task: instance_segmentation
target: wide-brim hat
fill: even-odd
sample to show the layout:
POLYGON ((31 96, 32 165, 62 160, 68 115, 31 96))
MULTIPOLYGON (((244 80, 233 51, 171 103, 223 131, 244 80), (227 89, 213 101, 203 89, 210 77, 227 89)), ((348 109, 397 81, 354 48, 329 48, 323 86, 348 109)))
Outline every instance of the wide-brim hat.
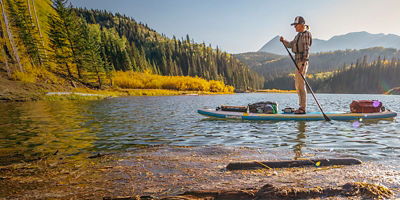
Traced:
POLYGON ((303 17, 299 16, 297 16, 294 21, 295 22, 290 25, 294 26, 293 25, 301 24, 305 24, 305 21, 303 17))

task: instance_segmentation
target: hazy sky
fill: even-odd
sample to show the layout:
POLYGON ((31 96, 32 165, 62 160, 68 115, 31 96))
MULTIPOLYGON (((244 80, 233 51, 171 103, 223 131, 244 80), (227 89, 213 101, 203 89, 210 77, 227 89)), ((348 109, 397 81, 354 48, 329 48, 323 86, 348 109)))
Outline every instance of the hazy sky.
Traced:
POLYGON ((239 53, 259 50, 263 45, 277 35, 282 35, 286 38, 293 38, 296 34, 294 28, 290 26, 296 16, 303 16, 310 26, 313 37, 326 40, 335 35, 342 35, 350 32, 365 31, 372 33, 388 33, 400 35, 400 0, 70 0, 74 6, 98 9, 121 13, 131 17, 137 21, 146 24, 158 32, 163 33, 170 37, 174 35, 179 38, 183 37, 187 34, 197 42, 211 43, 213 47, 217 47, 231 53, 239 53))

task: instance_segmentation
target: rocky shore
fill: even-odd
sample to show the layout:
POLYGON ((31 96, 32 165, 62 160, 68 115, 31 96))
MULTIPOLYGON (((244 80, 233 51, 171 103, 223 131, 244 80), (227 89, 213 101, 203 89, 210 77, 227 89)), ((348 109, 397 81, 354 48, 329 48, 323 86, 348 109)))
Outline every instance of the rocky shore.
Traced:
MULTIPOLYGON (((243 199, 292 199, 298 198, 315 199, 351 199, 399 198, 400 184, 400 172, 395 162, 391 165, 373 162, 367 162, 360 165, 346 166, 314 167, 306 167, 275 169, 243 170, 227 171, 226 167, 229 162, 264 160, 279 160, 291 158, 293 152, 263 151, 258 149, 213 147, 180 147, 158 146, 157 147, 137 148, 124 153, 112 154, 103 153, 91 155, 82 154, 70 157, 51 155, 33 162, 14 164, 0 167, 0 198, 23 198, 40 199, 46 198, 77 199, 243 199)), ((318 155, 307 155, 311 157, 318 157, 318 155)))

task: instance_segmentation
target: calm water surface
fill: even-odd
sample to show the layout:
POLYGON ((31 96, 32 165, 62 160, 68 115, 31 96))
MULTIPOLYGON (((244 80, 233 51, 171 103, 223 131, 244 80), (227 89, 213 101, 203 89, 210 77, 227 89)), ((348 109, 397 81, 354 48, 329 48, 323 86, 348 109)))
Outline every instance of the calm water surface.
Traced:
MULTIPOLYGON (((115 152, 135 149, 141 146, 154 145, 199 146, 217 145, 232 147, 250 147, 283 151, 291 151, 297 156, 312 154, 331 156, 352 156, 365 160, 383 160, 400 161, 400 125, 397 119, 385 120, 362 121, 359 126, 354 126, 354 121, 339 121, 327 122, 323 121, 307 122, 284 121, 280 122, 268 122, 221 120, 210 119, 196 113, 196 109, 206 107, 214 108, 222 104, 229 105, 246 105, 253 102, 269 100, 278 102, 280 109, 288 106, 297 108, 297 94, 282 94, 256 93, 213 96, 181 96, 159 97, 132 97, 109 99, 98 101, 74 101, 13 103, 0 103, 0 160, 2 165, 42 156, 57 151, 65 155, 73 155, 106 151, 115 152)), ((349 111, 349 104, 356 99, 377 99, 382 101, 384 106, 394 111, 400 111, 400 96, 377 95, 317 94, 317 97, 325 112, 332 111, 349 111)), ((310 94, 308 100, 308 111, 319 111, 310 94)))

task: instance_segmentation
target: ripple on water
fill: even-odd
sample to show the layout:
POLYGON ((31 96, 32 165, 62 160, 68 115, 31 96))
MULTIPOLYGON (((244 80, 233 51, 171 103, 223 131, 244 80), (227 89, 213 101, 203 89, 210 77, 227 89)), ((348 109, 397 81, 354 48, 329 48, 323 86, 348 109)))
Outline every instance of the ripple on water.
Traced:
MULTIPOLYGON (((397 120, 336 121, 330 122, 319 121, 303 122, 288 121, 276 122, 260 122, 233 120, 218 120, 207 118, 196 113, 197 108, 209 107, 214 108, 222 104, 229 105, 246 105, 253 102, 270 100, 279 102, 279 108, 288 107, 297 107, 297 94, 236 94, 234 95, 204 96, 139 97, 131 97, 83 102, 47 102, 5 103, 0 106, 0 111, 3 115, 0 119, 0 160, 4 161, 8 157, 27 157, 41 153, 54 152, 58 149, 60 153, 70 154, 82 152, 113 151, 120 151, 133 148, 142 145, 157 145, 164 144, 178 146, 207 146, 218 145, 232 147, 250 147, 264 149, 288 150, 300 155, 312 154, 338 156, 352 156, 367 160, 399 160, 400 150, 400 125, 397 120), (358 125, 354 126, 355 121, 358 125)), ((357 99, 380 99, 388 109, 400 112, 400 103, 397 96, 375 95, 317 94, 317 98, 325 111, 348 111, 351 101, 357 99)), ((319 110, 310 95, 307 108, 311 112, 319 110)))

